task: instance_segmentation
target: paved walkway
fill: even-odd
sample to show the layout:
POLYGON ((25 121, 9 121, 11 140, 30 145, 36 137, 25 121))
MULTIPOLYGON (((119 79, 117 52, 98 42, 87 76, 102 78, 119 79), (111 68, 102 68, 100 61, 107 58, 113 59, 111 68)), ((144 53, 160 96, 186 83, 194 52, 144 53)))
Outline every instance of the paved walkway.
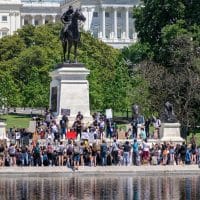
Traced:
POLYGON ((52 166, 46 167, 0 167, 0 175, 4 175, 2 174, 9 175, 34 175, 48 175, 52 176, 58 174, 72 174, 72 173, 89 175, 108 174, 124 174, 136 176, 139 175, 171 175, 175 174, 180 175, 184 174, 187 175, 191 174, 193 175, 197 174, 200 175, 200 168, 196 165, 189 165, 169 166, 171 165, 165 166, 146 166, 142 165, 144 166, 109 166, 103 167, 99 166, 95 167, 84 167, 82 166, 78 168, 80 169, 73 172, 70 168, 64 167, 50 167, 52 166))

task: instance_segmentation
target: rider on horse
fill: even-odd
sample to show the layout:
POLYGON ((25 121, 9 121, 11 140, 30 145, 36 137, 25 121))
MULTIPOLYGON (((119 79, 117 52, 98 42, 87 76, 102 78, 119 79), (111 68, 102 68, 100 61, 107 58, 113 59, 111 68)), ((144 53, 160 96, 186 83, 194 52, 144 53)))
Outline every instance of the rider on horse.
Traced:
POLYGON ((65 55, 67 50, 67 62, 71 62, 70 59, 70 55, 71 47, 74 46, 74 61, 72 62, 76 63, 77 61, 77 47, 80 40, 81 35, 79 29, 79 22, 85 22, 86 18, 85 17, 82 13, 80 9, 76 9, 75 13, 72 6, 69 6, 69 9, 62 15, 61 20, 64 25, 65 26, 61 29, 60 36, 60 40, 62 41, 63 53, 63 59, 64 63, 66 60, 66 56, 65 55))
POLYGON ((68 28, 71 23, 72 19, 72 15, 74 14, 74 10, 72 6, 69 6, 69 9, 65 12, 63 14, 61 18, 61 21, 64 25, 63 31, 61 32, 62 36, 61 34, 62 38, 63 38, 63 37, 68 30, 68 28))

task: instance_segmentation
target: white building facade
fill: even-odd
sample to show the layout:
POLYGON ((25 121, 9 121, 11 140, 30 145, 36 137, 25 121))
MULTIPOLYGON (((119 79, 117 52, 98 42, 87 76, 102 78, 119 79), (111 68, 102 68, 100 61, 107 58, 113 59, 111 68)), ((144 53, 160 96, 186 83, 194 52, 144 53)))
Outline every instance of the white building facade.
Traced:
POLYGON ((4 36, 14 34, 12 33, 21 27, 20 20, 20 12, 22 4, 21 4, 20 0, 0 0, 0 38, 4 36))
POLYGON ((54 22, 59 21, 62 14, 64 12, 68 9, 69 5, 73 5, 75 9, 76 8, 81 8, 83 13, 86 17, 86 21, 84 24, 84 29, 89 32, 95 37, 101 40, 106 43, 111 45, 116 48, 121 48, 129 45, 137 41, 137 35, 135 31, 134 22, 132 15, 133 7, 139 5, 139 0, 0 0, 0 38, 6 35, 11 35, 18 29, 27 24, 38 25, 44 24, 50 22, 54 22))

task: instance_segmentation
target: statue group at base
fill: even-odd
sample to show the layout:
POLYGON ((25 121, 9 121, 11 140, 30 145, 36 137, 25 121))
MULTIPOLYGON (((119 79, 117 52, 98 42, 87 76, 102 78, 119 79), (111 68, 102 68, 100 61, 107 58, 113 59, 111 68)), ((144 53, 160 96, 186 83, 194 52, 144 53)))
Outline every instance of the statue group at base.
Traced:
POLYGON ((174 115, 173 105, 168 101, 167 101, 164 106, 164 112, 165 113, 161 114, 161 131, 160 129, 161 135, 161 141, 164 142, 164 141, 169 142, 181 143, 185 140, 181 137, 180 130, 181 124, 179 123, 175 114, 174 115))
MULTIPOLYGON (((181 137, 180 130, 180 126, 181 126, 177 119, 176 115, 174 113, 173 106, 168 100, 164 105, 164 111, 161 115, 161 122, 159 126, 156 130, 158 131, 159 138, 155 137, 157 138, 154 137, 154 139, 157 139, 157 142, 165 142, 180 143, 180 144, 185 140, 181 137)), ((146 123, 148 120, 145 121, 144 117, 141 113, 140 115, 140 109, 138 105, 136 103, 132 108, 132 113, 133 113, 131 125, 132 125, 132 134, 134 138, 140 138, 140 135, 143 129, 145 129, 145 133, 147 131, 146 127, 146 123)), ((146 135, 148 137, 147 132, 146 135)))

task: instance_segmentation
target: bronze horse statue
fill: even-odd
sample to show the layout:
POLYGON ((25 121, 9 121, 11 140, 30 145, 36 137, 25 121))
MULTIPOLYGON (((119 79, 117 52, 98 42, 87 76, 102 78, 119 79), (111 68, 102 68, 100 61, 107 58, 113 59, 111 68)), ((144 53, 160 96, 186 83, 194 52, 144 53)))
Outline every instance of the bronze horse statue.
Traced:
POLYGON ((62 28, 60 36, 61 42, 62 40, 63 54, 63 61, 68 63, 72 62, 70 60, 70 55, 72 46, 74 45, 74 63, 77 63, 77 50, 78 42, 80 42, 80 39, 81 35, 79 31, 78 22, 79 21, 83 21, 84 23, 86 19, 85 17, 79 9, 78 9, 72 14, 72 18, 71 22, 67 28, 66 32, 65 30, 64 32, 65 28, 62 28), (66 59, 66 50, 67 52, 67 62, 66 59))

